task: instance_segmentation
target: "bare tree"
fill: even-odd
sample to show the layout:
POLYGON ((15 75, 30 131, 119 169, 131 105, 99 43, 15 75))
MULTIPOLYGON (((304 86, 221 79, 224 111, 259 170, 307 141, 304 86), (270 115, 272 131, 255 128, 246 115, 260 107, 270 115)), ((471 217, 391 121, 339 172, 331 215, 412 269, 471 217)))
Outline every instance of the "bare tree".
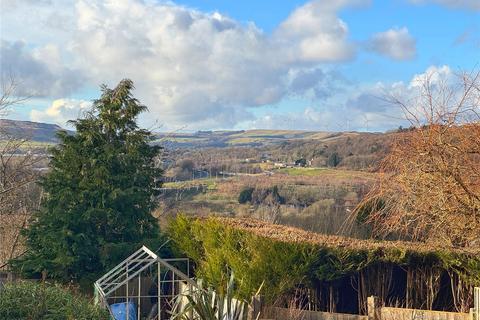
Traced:
POLYGON ((479 245, 480 236, 480 72, 455 74, 455 76, 443 77, 437 73, 430 73, 417 84, 417 95, 407 100, 403 97, 389 97, 390 102, 400 107, 412 127, 397 134, 390 153, 383 162, 378 183, 354 211, 357 221, 363 221, 371 226, 375 236, 393 236, 404 239, 427 241, 434 241, 460 246, 479 245))
MULTIPOLYGON (((34 183, 39 176, 39 172, 36 168, 40 162, 45 159, 41 156, 37 155, 32 150, 31 145, 27 139, 19 138, 7 128, 0 126, 0 269, 4 268, 9 260, 21 253, 22 249, 21 230, 26 227, 31 211, 35 209, 38 205, 40 196, 40 188, 34 183)), ((7 78, 3 78, 0 87, 0 116, 6 116, 9 112, 11 108, 25 101, 28 97, 20 97, 16 95, 18 84, 12 76, 7 78)))
POLYGON ((0 117, 4 116, 9 112, 9 108, 19 104, 27 100, 29 97, 21 96, 17 96, 16 93, 18 91, 19 83, 13 75, 6 75, 1 78, 0 84, 0 117))

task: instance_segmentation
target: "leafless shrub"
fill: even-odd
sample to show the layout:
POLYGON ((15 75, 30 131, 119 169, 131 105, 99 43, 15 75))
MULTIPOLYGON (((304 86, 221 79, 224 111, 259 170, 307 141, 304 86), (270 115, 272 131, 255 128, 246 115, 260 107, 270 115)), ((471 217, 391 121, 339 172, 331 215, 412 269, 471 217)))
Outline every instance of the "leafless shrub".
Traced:
MULTIPOLYGON (((9 260, 15 257, 22 252, 21 230, 26 227, 29 218, 32 211, 38 206, 40 195, 40 188, 34 183, 38 178, 40 173, 38 166, 45 158, 36 154, 31 149, 31 145, 28 140, 16 137, 3 128, 0 128, 0 269, 4 268, 9 260)), ((2 79, 0 97, 0 115, 4 116, 9 112, 11 108, 26 100, 26 97, 19 97, 15 94, 18 84, 13 77, 6 79, 2 79)))
POLYGON ((394 235, 404 239, 441 242, 461 246, 474 245, 480 238, 480 165, 480 72, 458 74, 453 78, 442 78, 437 74, 428 74, 417 86, 418 95, 406 101, 393 97, 389 100, 394 104, 401 107, 412 126, 409 130, 398 133, 390 153, 383 162, 380 178, 377 184, 355 211, 356 219, 367 223, 372 226, 374 235, 383 237, 394 235))

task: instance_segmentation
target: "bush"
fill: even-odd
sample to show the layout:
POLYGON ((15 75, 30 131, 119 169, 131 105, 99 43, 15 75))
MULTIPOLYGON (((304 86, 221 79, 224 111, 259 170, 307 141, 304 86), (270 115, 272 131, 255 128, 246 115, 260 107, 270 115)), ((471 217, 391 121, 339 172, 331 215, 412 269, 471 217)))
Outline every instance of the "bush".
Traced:
POLYGON ((253 191, 251 199, 251 203, 258 205, 276 205, 285 204, 285 199, 279 194, 279 190, 277 186, 272 186, 274 187, 266 188, 267 189, 261 188, 257 188, 253 191))
POLYGON ((254 189, 250 187, 247 187, 242 190, 239 195, 238 201, 240 204, 244 204, 252 201, 252 196, 254 189))
POLYGON ((20 282, 16 283, 6 284, 0 291, 0 319, 41 319, 58 320, 71 319, 82 320, 80 319, 90 320, 94 319, 105 320, 109 319, 109 315, 108 311, 93 304, 91 300, 83 296, 73 294, 68 290, 57 285, 42 284, 31 282, 20 282))
MULTIPOLYGON (((360 277, 363 272, 370 272, 380 267, 385 272, 393 266, 423 272, 422 270, 435 270, 465 282, 467 288, 480 285, 480 259, 477 251, 455 250, 451 248, 437 248, 419 243, 357 240, 346 238, 318 236, 322 239, 315 243, 302 239, 292 230, 277 233, 276 227, 259 223, 258 234, 242 229, 241 225, 255 224, 259 222, 238 220, 239 227, 235 228, 228 224, 228 219, 191 219, 181 215, 170 221, 168 233, 176 245, 178 250, 195 261, 196 275, 220 290, 225 287, 225 282, 232 271, 239 282, 235 293, 241 298, 248 299, 261 287, 267 302, 273 302, 280 296, 294 289, 296 285, 301 284, 314 288, 337 284, 347 280, 349 284, 352 277, 360 277)), ((421 292, 420 288, 413 285, 412 289, 421 292)))
POLYGON ((327 160, 327 163, 328 167, 336 167, 340 164, 341 160, 341 157, 337 154, 339 153, 335 152, 331 154, 330 154, 327 160))
POLYGON ((313 264, 316 260, 316 256, 312 254, 312 246, 305 244, 286 244, 277 242, 225 226, 219 221, 214 219, 198 220, 190 219, 181 215, 170 221, 169 228, 169 235, 178 246, 179 251, 191 258, 196 263, 196 275, 221 292, 225 286, 232 271, 236 275, 237 283, 235 295, 244 299, 248 299, 256 293, 261 286, 265 290, 261 292, 270 301, 292 288, 296 284, 306 280, 306 275, 313 264))

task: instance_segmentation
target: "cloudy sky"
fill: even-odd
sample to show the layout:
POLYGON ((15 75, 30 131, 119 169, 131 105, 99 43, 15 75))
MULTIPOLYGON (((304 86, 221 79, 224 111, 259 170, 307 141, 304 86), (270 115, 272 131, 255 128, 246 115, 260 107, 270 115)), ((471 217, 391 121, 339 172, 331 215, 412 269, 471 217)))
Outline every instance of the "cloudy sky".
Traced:
POLYGON ((315 0, 308 2, 297 0, 243 0, 179 0, 175 1, 135 0, 0 0, 0 53, 2 77, 13 74, 19 83, 18 93, 32 97, 25 104, 10 113, 9 118, 55 123, 64 126, 66 121, 76 117, 90 107, 91 100, 99 96, 99 84, 113 86, 123 78, 131 78, 136 86, 135 95, 151 110, 140 119, 143 127, 161 126, 162 130, 235 129, 268 128, 318 130, 388 130, 402 124, 400 109, 385 102, 384 97, 393 94, 407 97, 414 93, 416 80, 433 73, 447 77, 459 70, 473 70, 480 65, 480 0, 315 0))

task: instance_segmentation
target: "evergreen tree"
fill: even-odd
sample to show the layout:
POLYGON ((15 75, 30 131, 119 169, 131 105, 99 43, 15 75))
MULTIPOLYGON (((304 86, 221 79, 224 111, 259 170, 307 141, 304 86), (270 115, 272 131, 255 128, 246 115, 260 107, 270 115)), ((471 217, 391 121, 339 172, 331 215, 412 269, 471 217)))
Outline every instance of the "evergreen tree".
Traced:
POLYGON ((32 273, 46 271, 49 277, 64 280, 91 280, 142 244, 160 241, 158 223, 151 213, 155 206, 154 196, 162 171, 154 166, 154 158, 160 153, 160 148, 149 144, 151 133, 138 127, 136 121, 138 115, 148 109, 132 96, 133 83, 129 80, 123 80, 112 90, 103 85, 101 99, 94 101, 92 109, 82 118, 71 122, 76 127, 76 133, 72 135, 64 131, 57 134, 61 142, 51 150, 50 170, 40 183, 46 193, 41 210, 35 213, 29 228, 25 232, 27 243, 27 254, 12 264, 23 271, 32 273))
POLYGON ((330 167, 336 167, 340 164, 341 160, 341 159, 337 152, 332 152, 334 153, 330 154, 327 160, 327 165, 330 167))
POLYGON ((252 196, 254 189, 255 188, 247 187, 240 192, 239 196, 238 201, 240 204, 244 204, 252 201, 252 196))

